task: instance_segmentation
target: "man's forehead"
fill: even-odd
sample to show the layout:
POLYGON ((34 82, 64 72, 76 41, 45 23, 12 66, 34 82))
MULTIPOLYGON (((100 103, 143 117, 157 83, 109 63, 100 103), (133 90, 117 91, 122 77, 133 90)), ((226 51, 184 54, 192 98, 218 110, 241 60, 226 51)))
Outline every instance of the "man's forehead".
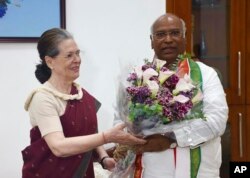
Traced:
POLYGON ((156 24, 157 23, 161 23, 160 24, 164 23, 175 24, 181 24, 181 22, 180 18, 177 17, 172 15, 166 15, 161 17, 157 20, 156 24))
POLYGON ((160 28, 175 29, 181 29, 182 25, 180 19, 172 17, 173 16, 168 16, 170 17, 167 17, 160 19, 156 22, 154 26, 154 30, 158 30, 160 28))

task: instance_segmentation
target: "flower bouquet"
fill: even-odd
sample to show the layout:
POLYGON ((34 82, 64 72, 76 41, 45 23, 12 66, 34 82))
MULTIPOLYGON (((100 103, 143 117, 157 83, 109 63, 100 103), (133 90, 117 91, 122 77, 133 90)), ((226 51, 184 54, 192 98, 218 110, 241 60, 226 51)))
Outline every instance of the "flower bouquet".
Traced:
POLYGON ((167 131, 171 131, 170 125, 186 120, 196 118, 203 118, 203 114, 201 109, 202 96, 201 85, 201 81, 195 81, 191 79, 191 75, 189 70, 190 60, 187 55, 180 55, 177 66, 173 69, 165 68, 166 61, 155 59, 153 63, 148 62, 146 59, 144 65, 134 68, 127 78, 128 84, 125 88, 127 95, 125 99, 127 100, 125 108, 123 111, 126 111, 124 120, 127 124, 129 131, 136 135, 141 136, 152 134, 152 132, 163 133, 167 131))
MULTIPOLYGON (((154 134, 162 134, 174 131, 172 130, 177 129, 183 124, 179 124, 191 119, 200 118, 204 118, 202 110, 202 84, 201 77, 198 65, 191 59, 190 55, 179 55, 176 63, 166 66, 166 61, 155 59, 152 63, 145 59, 145 63, 141 66, 134 67, 132 72, 130 72, 127 78, 127 84, 123 86, 120 92, 124 95, 118 99, 118 103, 120 103, 118 107, 121 117, 126 124, 129 132, 134 134, 134 135, 142 137, 154 134)), ((118 165, 125 162, 121 161, 118 165)), ((128 161, 125 157, 125 159, 128 164, 128 161)))

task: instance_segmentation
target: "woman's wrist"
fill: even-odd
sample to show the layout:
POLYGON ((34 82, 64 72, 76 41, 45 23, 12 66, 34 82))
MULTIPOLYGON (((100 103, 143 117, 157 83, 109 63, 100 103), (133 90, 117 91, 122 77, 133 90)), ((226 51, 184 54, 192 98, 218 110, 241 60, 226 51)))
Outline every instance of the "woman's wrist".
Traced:
POLYGON ((112 142, 111 136, 109 135, 111 135, 109 131, 103 131, 102 133, 102 137, 105 145, 106 144, 112 142))
POLYGON ((104 132, 100 133, 102 134, 102 137, 104 144, 108 143, 106 137, 106 136, 104 132))

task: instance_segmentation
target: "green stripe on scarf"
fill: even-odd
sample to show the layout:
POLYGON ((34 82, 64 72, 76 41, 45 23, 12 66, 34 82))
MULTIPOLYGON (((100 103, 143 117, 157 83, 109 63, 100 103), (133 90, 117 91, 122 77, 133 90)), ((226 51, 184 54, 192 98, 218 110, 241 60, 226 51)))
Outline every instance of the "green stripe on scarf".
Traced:
POLYGON ((194 149, 190 149, 190 153, 191 165, 191 178, 196 178, 198 173, 199 168, 201 160, 201 151, 200 147, 198 147, 194 149))
MULTIPOLYGON (((190 149, 191 168, 191 178, 196 178, 198 173, 199 168, 201 160, 201 151, 200 147, 198 147, 194 149, 190 149)), ((202 77, 200 69, 197 63, 193 61, 193 60, 189 58, 188 60, 190 68, 190 76, 193 81, 198 83, 200 84, 199 86, 202 91, 202 77)))
POLYGON ((190 68, 191 72, 190 70, 191 79, 195 82, 199 83, 200 84, 199 86, 202 91, 202 78, 201 71, 199 66, 196 62, 191 59, 188 59, 189 64, 190 68))

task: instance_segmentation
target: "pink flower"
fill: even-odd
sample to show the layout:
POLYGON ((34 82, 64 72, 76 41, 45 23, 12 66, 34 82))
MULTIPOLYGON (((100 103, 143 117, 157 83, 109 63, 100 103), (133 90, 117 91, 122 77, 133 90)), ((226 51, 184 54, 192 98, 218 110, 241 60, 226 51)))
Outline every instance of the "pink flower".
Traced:
POLYGON ((149 68, 145 70, 142 75, 143 75, 143 84, 146 84, 149 79, 154 76, 158 76, 158 74, 153 68, 149 68))
POLYGON ((190 75, 185 74, 184 77, 185 78, 180 78, 177 84, 176 83, 176 87, 173 91, 173 94, 176 95, 180 92, 182 91, 185 92, 189 91, 194 88, 196 87, 192 84, 192 81, 189 76, 190 75))
POLYGON ((147 83, 148 86, 150 91, 151 91, 153 99, 154 98, 155 98, 158 92, 159 88, 159 86, 157 82, 155 81, 148 80, 147 83))
POLYGON ((181 103, 185 103, 190 100, 189 99, 189 98, 183 95, 178 95, 173 97, 173 101, 176 101, 181 103))

